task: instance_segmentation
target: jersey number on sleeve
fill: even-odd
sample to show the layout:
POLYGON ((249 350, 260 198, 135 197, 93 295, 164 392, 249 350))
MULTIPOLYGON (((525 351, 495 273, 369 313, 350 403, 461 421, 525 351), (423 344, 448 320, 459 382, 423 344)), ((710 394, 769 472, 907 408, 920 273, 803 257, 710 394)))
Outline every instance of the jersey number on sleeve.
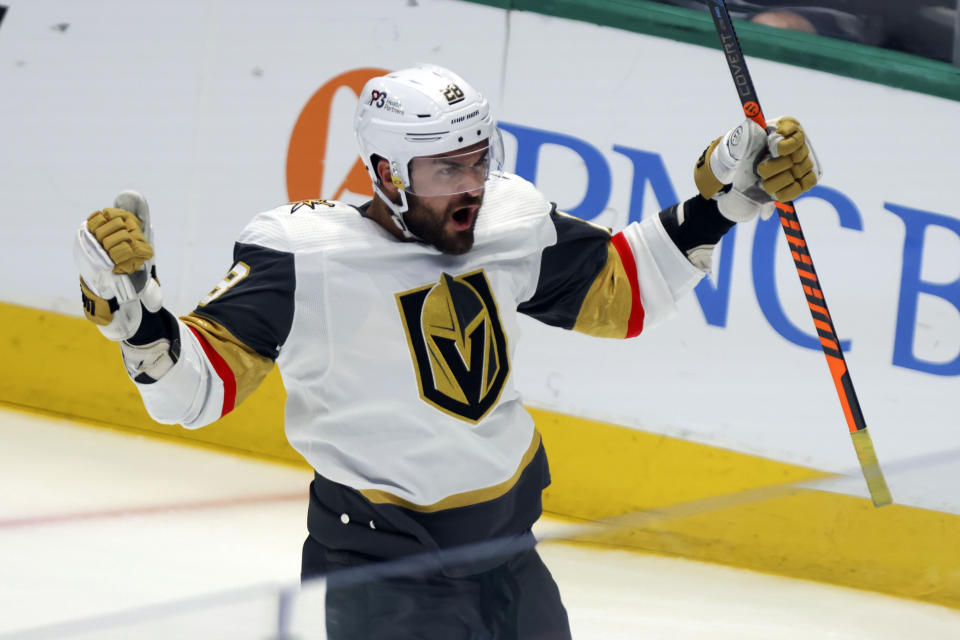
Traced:
POLYGON ((227 275, 203 298, 199 301, 199 306, 204 306, 220 297, 242 280, 250 274, 250 268, 245 262, 237 262, 227 275))

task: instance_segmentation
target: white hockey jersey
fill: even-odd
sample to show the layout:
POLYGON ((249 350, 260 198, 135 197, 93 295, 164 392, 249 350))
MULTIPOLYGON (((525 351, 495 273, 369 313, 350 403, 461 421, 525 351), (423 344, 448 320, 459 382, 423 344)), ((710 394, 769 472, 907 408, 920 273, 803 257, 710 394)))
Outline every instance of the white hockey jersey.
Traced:
POLYGON ((373 504, 391 504, 419 513, 432 513, 494 500, 509 493, 540 448, 539 436, 513 384, 511 369, 519 335, 518 314, 522 312, 550 324, 606 337, 630 337, 673 312, 675 302, 703 277, 668 236, 656 215, 617 234, 558 212, 530 183, 514 175, 497 174, 489 180, 476 225, 474 248, 462 255, 448 255, 420 242, 402 242, 362 214, 364 209, 322 199, 289 204, 256 216, 237 240, 232 270, 192 313, 180 319, 181 358, 158 382, 138 385, 149 413, 158 421, 198 428, 219 418, 250 394, 276 361, 287 393, 286 432, 290 443, 325 479, 355 490, 373 504))

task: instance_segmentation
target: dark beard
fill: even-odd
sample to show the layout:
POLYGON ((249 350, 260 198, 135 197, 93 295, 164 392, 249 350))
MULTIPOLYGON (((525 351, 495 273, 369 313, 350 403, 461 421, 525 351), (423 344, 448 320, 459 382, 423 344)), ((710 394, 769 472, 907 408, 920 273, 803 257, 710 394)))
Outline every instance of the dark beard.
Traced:
POLYGON ((483 195, 475 196, 464 194, 449 204, 441 216, 435 211, 427 207, 414 194, 407 194, 409 210, 404 215, 404 219, 410 231, 419 239, 425 243, 433 246, 442 252, 453 255, 460 255, 470 250, 474 242, 474 229, 478 216, 474 218, 470 228, 452 234, 446 233, 446 225, 455 211, 461 208, 474 205, 482 205, 483 195))

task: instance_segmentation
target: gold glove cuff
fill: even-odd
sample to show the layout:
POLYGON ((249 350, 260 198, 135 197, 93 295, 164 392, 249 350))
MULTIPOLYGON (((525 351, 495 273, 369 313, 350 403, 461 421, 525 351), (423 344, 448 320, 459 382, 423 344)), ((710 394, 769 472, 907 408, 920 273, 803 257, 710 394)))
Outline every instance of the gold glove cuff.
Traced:
POLYGON ((715 176, 711 170, 709 160, 713 152, 721 140, 718 136, 703 152, 697 162, 694 173, 695 183, 700 193, 704 198, 709 199, 718 193, 724 186, 715 176))
POLYGON ((115 299, 107 300, 94 293, 86 284, 81 276, 80 281, 81 294, 85 317, 99 326, 108 326, 113 320, 114 312, 118 307, 115 299))

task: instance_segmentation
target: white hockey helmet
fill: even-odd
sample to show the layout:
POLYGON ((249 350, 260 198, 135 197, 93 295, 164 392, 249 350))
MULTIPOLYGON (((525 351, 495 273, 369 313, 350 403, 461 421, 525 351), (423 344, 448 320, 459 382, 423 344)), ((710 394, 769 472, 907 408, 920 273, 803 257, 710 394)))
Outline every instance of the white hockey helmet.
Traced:
POLYGON ((448 195, 476 189, 485 181, 491 170, 498 171, 503 165, 503 146, 487 99, 458 75, 444 68, 430 64, 421 64, 369 80, 361 92, 354 122, 354 127, 359 153, 372 179, 374 190, 393 211, 394 219, 405 235, 411 236, 402 216, 408 207, 406 194, 425 195, 448 195), (470 160, 473 177, 465 183, 442 188, 436 184, 422 188, 411 185, 411 162, 416 158, 444 154, 470 146, 470 160), (382 191, 373 158, 374 154, 389 161, 393 184, 399 189, 401 204, 394 203, 382 191), (483 162, 473 164, 476 157, 483 157, 483 162), (487 147, 477 145, 487 141, 487 147))

